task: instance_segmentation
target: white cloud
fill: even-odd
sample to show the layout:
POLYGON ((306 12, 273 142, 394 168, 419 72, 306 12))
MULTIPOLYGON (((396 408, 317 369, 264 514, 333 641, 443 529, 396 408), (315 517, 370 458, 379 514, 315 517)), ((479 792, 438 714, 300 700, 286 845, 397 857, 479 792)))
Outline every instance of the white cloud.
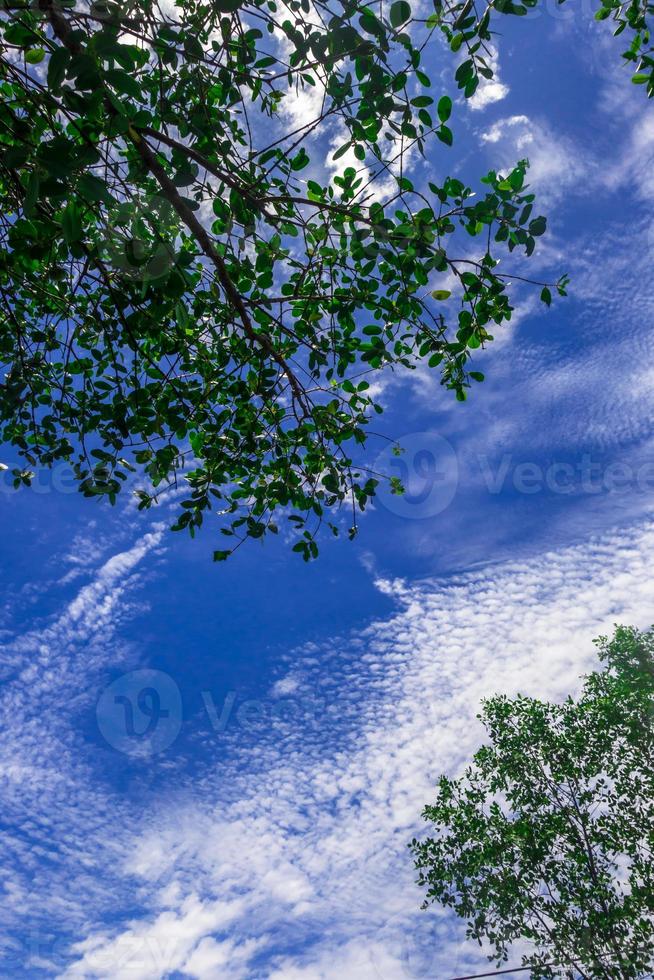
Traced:
POLYGON ((638 196, 650 204, 654 206, 654 120, 651 115, 650 106, 644 104, 634 121, 622 153, 618 159, 610 162, 602 173, 604 185, 611 191, 635 189, 638 196))
MULTIPOLYGON (((270 706, 286 699, 300 708, 292 722, 270 712, 268 731, 247 731, 235 722, 220 736, 208 728, 198 740, 208 754, 202 778, 180 782, 141 813, 93 782, 96 772, 70 728, 71 708, 88 702, 98 671, 121 654, 118 629, 135 607, 133 589, 144 581, 141 565, 161 545, 159 530, 92 572, 99 556, 90 547, 82 563, 92 578, 56 619, 9 646, 1 717, 8 733, 0 773, 7 808, 29 834, 10 835, 11 856, 0 883, 11 914, 4 928, 39 909, 50 922, 65 922, 78 938, 67 970, 40 954, 29 963, 64 977, 162 978, 174 970, 202 979, 250 977, 403 980, 420 970, 431 977, 474 971, 480 959, 440 910, 422 914, 405 843, 421 825, 418 816, 440 770, 457 771, 482 737, 475 717, 481 696, 499 690, 559 698, 577 685, 579 674, 594 663, 590 638, 618 621, 648 624, 654 595, 650 570, 654 531, 647 523, 532 558, 431 583, 379 580, 379 589, 398 602, 397 614, 329 644, 294 652, 271 685, 270 706), (228 746, 219 765, 211 759, 218 736, 228 746)), ((650 372, 646 360, 651 312, 639 293, 625 323, 624 299, 647 274, 619 228, 576 244, 576 289, 586 305, 578 336, 604 331, 604 342, 546 357, 547 342, 515 345, 501 378, 522 408, 511 416, 490 392, 478 439, 496 445, 528 433, 529 445, 573 446, 586 437, 605 447, 647 436, 650 372), (621 344, 606 333, 607 318, 625 335, 621 344), (555 400, 559 410, 553 421, 547 407, 555 400)), ((532 181, 552 197, 598 174, 594 162, 569 141, 554 138, 546 126, 521 115, 507 117, 486 130, 484 140, 507 164, 523 154, 532 158, 532 181)), ((633 174, 628 158, 608 170, 615 189, 633 174)), ((651 144, 647 126, 629 145, 645 153, 651 144)), ((301 120, 312 106, 292 107, 301 120)), ((423 547, 435 547, 422 525, 423 547)))
POLYGON ((288 90, 282 102, 282 113, 289 121, 291 132, 307 126, 319 119, 321 114, 325 92, 324 86, 319 82, 314 86, 307 84, 288 90))
MULTIPOLYGON (((92 705, 101 675, 109 663, 117 664, 125 654, 125 643, 118 640, 118 629, 138 607, 132 592, 142 581, 142 561, 159 549, 163 529, 156 527, 93 571, 90 581, 64 607, 63 611, 29 632, 10 640, 3 649, 3 681, 0 697, 0 725, 4 734, 0 754, 0 787, 5 825, 0 890, 1 915, 0 948, 16 961, 21 976, 29 962, 30 976, 38 969, 54 973, 46 964, 54 962, 52 934, 59 924, 72 931, 83 930, 89 908, 100 914, 113 904, 107 889, 120 845, 114 829, 125 824, 125 809, 90 775, 93 771, 83 737, 73 727, 75 719, 92 705)), ((55 591, 62 586, 56 579, 50 584, 55 591)))
POLYGON ((81 955, 79 960, 62 975, 67 978, 90 977, 111 980, 149 980, 156 976, 165 977, 170 970, 182 967, 192 976, 205 977, 218 976, 214 971, 230 962, 235 968, 239 959, 247 959, 256 947, 256 943, 246 943, 240 951, 234 942, 217 943, 211 939, 211 932, 225 929, 243 910, 243 902, 202 901, 194 893, 185 897, 178 910, 165 909, 152 923, 136 923, 115 940, 98 942, 96 937, 82 941, 74 949, 81 955), (205 968, 211 972, 200 973, 205 968))
POLYGON ((468 107, 474 111, 480 111, 491 105, 503 100, 509 94, 509 86, 503 83, 500 78, 500 69, 498 51, 491 47, 491 56, 486 58, 487 64, 493 73, 493 79, 482 78, 476 92, 468 102, 468 107))
POLYGON ((481 134, 482 141, 498 148, 494 155, 495 165, 499 168, 508 169, 520 158, 527 158, 530 163, 528 178, 530 184, 537 193, 540 206, 544 202, 550 207, 566 192, 587 190, 587 182, 597 174, 598 165, 589 152, 576 145, 573 140, 554 132, 547 122, 532 119, 525 115, 513 115, 499 120, 481 134))
POLYGON ((254 734, 236 726, 224 733, 230 747, 223 765, 209 764, 205 775, 151 814, 126 863, 131 881, 138 876, 143 915, 107 937, 107 928, 91 930, 65 977, 114 975, 119 950, 138 947, 143 978, 165 977, 165 970, 187 970, 193 976, 266 974, 281 980, 304 978, 379 977, 397 980, 410 976, 410 960, 429 957, 429 976, 450 976, 456 964, 475 965, 475 956, 443 912, 421 913, 406 843, 420 827, 419 812, 429 799, 439 771, 458 772, 483 736, 475 716, 482 696, 495 692, 521 692, 559 699, 579 687, 579 675, 595 664, 591 638, 619 621, 646 625, 651 617, 654 587, 650 572, 654 527, 648 523, 525 561, 423 584, 380 582, 380 588, 398 599, 398 613, 319 650, 295 651, 279 669, 282 679, 292 669, 303 684, 293 695, 314 707, 315 715, 299 723, 271 715, 268 730, 254 734), (93 972, 92 957, 114 963, 114 973, 93 972), (406 947, 406 935, 423 936, 412 946, 406 947), (166 953, 165 969, 155 958, 166 953), (254 966, 265 953, 265 967, 254 966))
POLYGON ((482 141, 492 143, 498 143, 508 130, 514 127, 529 127, 530 121, 528 117, 524 115, 514 115, 503 119, 495 123, 486 131, 482 135, 482 141))
POLYGON ((239 946, 230 941, 218 943, 211 936, 200 941, 184 964, 183 969, 186 974, 199 980, 222 980, 226 975, 233 979, 238 975, 257 950, 259 944, 254 941, 248 941, 239 946))

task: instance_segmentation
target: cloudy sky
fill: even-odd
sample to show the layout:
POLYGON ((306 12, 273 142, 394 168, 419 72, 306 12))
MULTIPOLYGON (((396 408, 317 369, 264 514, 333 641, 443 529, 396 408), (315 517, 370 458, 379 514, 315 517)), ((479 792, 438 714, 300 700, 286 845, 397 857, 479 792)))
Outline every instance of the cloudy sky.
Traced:
MULTIPOLYGON (((620 46, 584 3, 560 9, 549 1, 533 16, 501 24, 494 81, 454 112, 455 148, 438 147, 419 171, 426 179, 462 171, 471 178, 526 156, 551 229, 530 266, 539 275, 571 274, 571 296, 547 311, 527 292, 517 294, 517 315, 478 362, 487 379, 464 406, 453 401, 422 371, 386 385, 380 431, 405 445, 407 499, 382 495, 354 543, 325 541, 319 562, 306 567, 282 542, 251 543, 226 564, 212 565, 212 528, 193 542, 168 532, 166 511, 144 517, 126 499, 113 510, 78 497, 63 471, 41 475, 32 490, 18 493, 1 484, 5 589, 0 613, 1 839, 0 976, 39 978, 273 978, 279 980, 447 978, 484 970, 485 960, 450 916, 435 908, 423 913, 407 847, 440 772, 457 773, 483 738, 476 716, 482 696, 507 691, 562 699, 596 663, 592 639, 618 622, 646 626, 654 621, 653 311, 654 114, 619 63, 620 46)), ((433 74, 446 91, 453 63, 435 50, 433 74)), ((369 451, 381 467, 393 465, 381 438, 369 451)), ((289 124, 312 108, 297 102, 288 109, 289 124)))

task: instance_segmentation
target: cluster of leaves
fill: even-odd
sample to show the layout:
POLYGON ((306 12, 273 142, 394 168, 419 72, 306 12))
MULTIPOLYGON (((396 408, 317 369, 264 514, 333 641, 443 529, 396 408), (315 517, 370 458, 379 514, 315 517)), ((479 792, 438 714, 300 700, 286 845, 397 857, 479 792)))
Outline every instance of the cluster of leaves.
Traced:
MULTIPOLYGON (((479 7, 475 0, 460 0, 450 3, 434 0, 435 12, 426 20, 427 28, 442 31, 452 52, 464 51, 464 57, 456 72, 457 84, 467 97, 473 95, 481 80, 493 78, 492 33, 493 13, 524 16, 538 6, 538 0, 494 0, 479 7)), ((650 0, 599 0, 595 20, 611 20, 615 25, 614 36, 619 36, 626 30, 630 45, 621 55, 635 70, 632 79, 634 84, 645 85, 648 97, 654 96, 654 50, 651 27, 654 16, 654 2, 650 0)), ((560 5, 566 0, 556 0, 560 5)))
POLYGON ((495 697, 485 702, 481 718, 490 738, 461 779, 441 778, 436 803, 426 807, 423 816, 434 825, 436 837, 411 842, 421 885, 427 888, 425 905, 437 900, 467 920, 469 937, 490 943, 499 964, 506 961, 513 942, 532 943, 534 953, 522 955, 532 977, 554 977, 565 967, 565 976, 587 978, 636 978, 650 975, 654 964, 654 659, 654 633, 619 627, 612 638, 597 641, 606 668, 587 677, 580 699, 554 705, 525 697, 495 697))
MULTIPOLYGON (((1 0, 0 19, 0 358, 6 372, 0 384, 0 432, 26 462, 15 478, 28 483, 34 467, 70 461, 83 494, 115 500, 122 487, 139 478, 139 506, 147 509, 164 489, 181 485, 181 510, 175 526, 194 532, 210 508, 218 508, 228 546, 214 553, 221 560, 243 539, 277 531, 275 512, 285 513, 297 530, 296 549, 307 559, 317 554, 316 533, 323 519, 345 502, 355 517, 375 493, 375 475, 354 463, 376 410, 367 378, 376 371, 429 363, 461 401, 481 373, 468 370, 473 352, 493 338, 489 328, 511 317, 506 275, 499 273, 496 249, 531 253, 545 226, 525 185, 526 160, 506 175, 488 173, 483 197, 454 178, 416 190, 405 172, 408 153, 424 153, 429 138, 452 144, 450 97, 433 98, 414 29, 434 30, 411 22, 409 2, 397 0, 387 8, 345 0, 211 0, 179 0, 167 14, 153 0, 77 2, 73 0, 1 0), (288 130, 287 100, 318 91, 316 114, 288 130), (456 232, 479 242, 477 259, 452 255, 456 232), (332 162, 334 176, 324 179, 324 146, 337 132, 344 136, 332 162), (461 308, 453 315, 448 290, 435 288, 439 276, 457 284, 461 308)), ((541 285, 543 302, 565 289, 565 280, 541 285)), ((455 31, 462 12, 438 15, 441 28, 455 31)))
POLYGON ((627 29, 631 35, 629 46, 623 53, 623 58, 637 69, 632 76, 632 83, 645 86, 648 97, 654 96, 654 45, 652 41, 650 24, 654 18, 654 3, 641 0, 641 2, 619 2, 619 0, 601 0, 601 6, 595 15, 598 20, 612 19, 617 25, 613 34, 617 36, 627 29))

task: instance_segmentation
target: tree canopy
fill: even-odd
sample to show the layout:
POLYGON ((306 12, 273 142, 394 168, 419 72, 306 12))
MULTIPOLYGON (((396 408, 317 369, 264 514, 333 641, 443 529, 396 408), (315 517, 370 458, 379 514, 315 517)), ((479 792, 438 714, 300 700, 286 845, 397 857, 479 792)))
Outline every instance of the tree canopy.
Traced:
POLYGON ((507 961, 514 943, 532 950, 521 957, 534 978, 564 975, 573 978, 637 978, 651 975, 654 959, 654 634, 620 626, 611 639, 604 637, 597 641, 604 669, 587 677, 580 698, 555 705, 526 697, 494 697, 485 702, 481 718, 490 738, 461 779, 440 778, 436 802, 423 811, 436 836, 411 842, 420 884, 426 888, 425 905, 438 901, 466 920, 468 936, 490 945, 499 964, 507 961))
MULTIPOLYGON (((297 529, 295 547, 306 559, 317 554, 316 533, 324 518, 337 533, 336 510, 346 504, 351 535, 378 482, 361 457, 371 417, 381 410, 370 383, 378 372, 427 364, 460 401, 483 375, 470 360, 511 315, 510 274, 497 265, 504 250, 530 256, 546 225, 526 184, 527 160, 506 173, 487 173, 479 195, 456 177, 417 186, 409 175, 412 160, 452 143, 450 96, 435 91, 426 67, 443 37, 458 61, 454 76, 463 96, 472 97, 481 79, 492 77, 491 13, 524 14, 538 0, 497 0, 479 12, 474 3, 440 4, 428 18, 416 18, 408 0, 383 5, 345 0, 179 0, 173 3, 59 0, 0 0, 0 359, 6 372, 0 383, 0 433, 22 458, 14 482, 29 484, 35 467, 69 461, 83 494, 115 499, 138 476, 139 507, 148 509, 165 488, 181 487, 177 528, 194 531, 210 508, 218 509, 226 542, 214 555, 221 560, 243 539, 276 531, 279 512, 297 529)), ((653 8, 609 0, 597 12, 632 32, 628 58, 652 95, 654 71, 646 19, 653 8)), ((568 283, 537 283, 545 304, 568 283)))

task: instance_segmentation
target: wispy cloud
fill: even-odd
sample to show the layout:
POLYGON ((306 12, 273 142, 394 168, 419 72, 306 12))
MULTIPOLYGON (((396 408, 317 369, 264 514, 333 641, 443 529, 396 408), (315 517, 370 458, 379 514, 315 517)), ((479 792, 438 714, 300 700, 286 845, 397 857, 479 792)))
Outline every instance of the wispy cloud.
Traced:
POLYGON ((502 118, 481 133, 481 141, 494 147, 493 155, 498 168, 509 168, 520 158, 528 158, 530 163, 529 181, 538 194, 539 205, 551 206, 559 201, 565 193, 571 190, 578 192, 586 188, 588 182, 598 170, 598 165, 593 156, 579 147, 573 139, 555 132, 547 121, 534 119, 522 113, 502 118))
POLYGON ((654 526, 642 525, 533 559, 421 584, 381 580, 379 586, 398 601, 398 614, 328 644, 293 652, 279 675, 271 704, 284 699, 300 711, 270 711, 266 728, 253 731, 237 721, 216 733, 203 718, 206 771, 185 790, 176 789, 123 851, 124 887, 137 892, 142 908, 121 926, 99 922, 82 935, 65 977, 164 977, 176 970, 204 980, 225 976, 292 978, 380 977, 397 980, 411 975, 411 959, 429 956, 429 975, 444 977, 479 960, 447 915, 416 912, 419 900, 405 844, 420 827, 419 813, 441 771, 457 772, 483 736, 475 717, 482 697, 498 690, 559 698, 577 687, 580 674, 594 664, 591 638, 618 621, 648 624, 654 592, 648 561, 654 542, 654 526), (224 762, 216 765, 212 758, 217 739, 225 738, 224 762))
MULTIPOLYGON (((88 908, 108 910, 112 904, 107 888, 118 850, 112 821, 123 821, 122 807, 93 778, 88 748, 77 726, 94 697, 107 664, 119 662, 125 642, 118 639, 120 629, 135 609, 134 589, 141 583, 143 560, 158 550, 163 530, 156 526, 125 550, 96 566, 90 581, 68 600, 60 613, 46 620, 41 626, 11 638, 3 648, 3 682, 0 691, 0 724, 4 735, 0 755, 0 788, 5 829, 2 842, 2 926, 0 932, 0 971, 3 975, 32 976, 57 972, 52 960, 56 932, 83 930, 88 908)), ((62 584, 54 580, 51 585, 58 590, 62 584)))
MULTIPOLYGON (((34 586, 68 596, 59 613, 15 634, 6 645, 0 693, 0 720, 5 734, 0 769, 4 821, 0 974, 6 976, 153 980, 178 975, 205 980, 232 978, 402 980, 417 975, 445 977, 473 970, 482 962, 450 915, 436 909, 422 914, 406 842, 423 827, 418 816, 441 771, 457 772, 483 737, 476 716, 482 696, 498 691, 562 698, 595 662, 591 638, 619 621, 648 625, 654 596, 651 568, 654 526, 643 520, 643 495, 623 507, 623 530, 609 531, 594 497, 577 500, 578 547, 557 545, 572 538, 562 515, 546 523, 548 544, 530 556, 444 579, 413 582, 382 576, 377 587, 396 603, 396 613, 348 634, 293 650, 269 681, 269 695, 254 709, 216 699, 216 710, 184 717, 184 733, 197 749, 191 774, 177 742, 150 763, 125 762, 100 744, 93 708, 110 668, 141 666, 143 655, 129 625, 147 602, 146 586, 164 540, 159 526, 107 558, 109 542, 94 527, 79 536, 50 579, 34 586), (156 793, 137 790, 155 771, 161 778, 156 793), (120 771, 115 784, 103 777, 105 764, 120 771)), ((651 445, 651 299, 647 295, 648 257, 637 245, 648 236, 650 125, 630 109, 628 130, 602 162, 573 135, 555 134, 549 121, 522 112, 499 119, 483 130, 484 145, 499 168, 530 156, 532 184, 549 205, 622 191, 634 182, 644 208, 635 220, 575 230, 567 245, 578 306, 557 306, 547 332, 526 320, 537 308, 521 303, 522 321, 498 354, 478 355, 489 376, 477 414, 446 414, 464 481, 474 482, 469 462, 483 451, 496 471, 495 453, 574 452, 587 445, 636 457, 651 445)), ((452 562, 462 541, 482 540, 484 554, 499 554, 491 535, 511 537, 511 552, 518 555, 527 534, 516 504, 504 523, 491 508, 467 509, 465 536, 447 512, 447 535, 437 537, 428 523, 403 523, 404 546, 429 555, 446 544, 452 562)), ((282 122, 299 126, 319 109, 317 88, 286 100, 282 122)), ((477 109, 504 98, 507 86, 501 80, 479 90, 477 109)), ((534 256, 540 270, 560 261, 560 239, 534 256)), ((420 373, 417 386, 432 413, 434 389, 420 373)), ((602 112, 618 104, 605 93, 602 112)))

